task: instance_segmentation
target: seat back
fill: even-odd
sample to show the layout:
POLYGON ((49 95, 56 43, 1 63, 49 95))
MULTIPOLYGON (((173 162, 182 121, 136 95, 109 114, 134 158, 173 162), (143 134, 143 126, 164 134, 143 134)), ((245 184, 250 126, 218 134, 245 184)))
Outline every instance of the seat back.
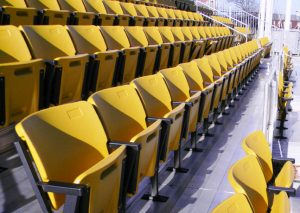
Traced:
POLYGON ((251 155, 249 155, 238 161, 229 169, 228 174, 228 178, 231 185, 236 193, 242 193, 246 195, 255 213, 256 212, 267 212, 268 206, 268 202, 267 185, 262 171, 259 163, 256 157, 251 155), (255 178, 252 177, 255 173, 255 178))
POLYGON ((194 61, 193 61, 186 63, 182 63, 177 66, 179 66, 181 67, 186 77, 190 89, 196 91, 200 91, 204 90, 203 79, 202 77, 199 69, 196 62, 194 61))
POLYGON ((144 27, 143 29, 145 33, 149 43, 149 45, 153 45, 162 44, 163 42, 162 36, 161 35, 158 29, 158 27, 144 27))
POLYGON ((160 33, 164 43, 174 43, 175 41, 175 39, 171 30, 171 28, 174 28, 172 27, 158 27, 158 29, 160 33))
MULTIPOLYGON (((19 123, 16 127, 16 131, 20 138, 25 141, 27 145, 42 181, 44 182, 53 181, 82 184, 87 184, 91 187, 90 196, 90 209, 97 211, 101 209, 112 210, 117 209, 120 182, 122 158, 114 164, 114 169, 103 178, 99 178, 105 170, 113 165, 108 165, 96 175, 98 178, 94 177, 90 168, 93 168, 94 171, 100 169, 98 165, 101 161, 109 156, 107 148, 107 138, 103 127, 92 105, 85 102, 75 102, 77 103, 67 104, 49 108, 38 112, 31 115, 19 123), (99 192, 106 194, 101 201, 98 200, 99 192)), ((65 201, 64 195, 53 193, 48 193, 53 208, 58 209, 65 201)), ((124 147, 122 151, 124 158, 124 147)))
POLYGON ((105 40, 108 50, 114 50, 118 49, 119 50, 130 47, 130 44, 125 32, 123 26, 100 26, 101 32, 105 40))
POLYGON ((124 14, 128 14, 132 16, 137 16, 137 12, 133 3, 125 2, 120 2, 121 6, 123 10, 124 14))
POLYGON ((160 17, 167 18, 168 18, 168 14, 166 13, 166 9, 161 7, 158 7, 156 8, 158 13, 160 17))
POLYGON ((240 212, 247 213, 252 213, 253 211, 245 195, 239 193, 230 197, 221 203, 216 207, 213 209, 212 213, 242 213, 240 212))
POLYGON ((105 7, 102 0, 85 0, 83 1, 86 7, 87 11, 92 12, 103 14, 107 14, 105 7))
POLYGON ((213 72, 209 63, 209 61, 207 57, 202 57, 204 58, 198 59, 193 60, 196 62, 198 67, 201 72, 201 74, 203 78, 204 82, 211 83, 215 82, 214 81, 213 72))
POLYGON ((166 12, 168 16, 168 18, 176 19, 177 18, 175 14, 173 9, 165 9, 166 12))
POLYGON ((198 29, 197 28, 199 27, 189 27, 191 33, 194 39, 199 40, 200 40, 201 37, 200 36, 198 29))
POLYGON ((228 49, 224 49, 226 50, 223 50, 223 52, 227 65, 232 68, 234 67, 234 63, 232 59, 230 51, 228 49))
POLYGON ((212 69, 214 76, 218 76, 221 77, 222 75, 222 70, 216 54, 212 54, 208 56, 206 56, 210 65, 210 66, 212 69))
POLYGON ((0 6, 10 6, 18 8, 27 8, 27 6, 25 0, 0 0, 0 6))
POLYGON ((48 60, 52 60, 59 57, 68 56, 72 56, 76 54, 76 51, 70 36, 67 31, 65 27, 58 25, 51 25, 49 26, 25 26, 21 27, 25 34, 25 35, 29 42, 31 50, 33 54, 34 58, 42 58, 48 60))
POLYGON ((134 4, 136 10, 138 15, 140 16, 149 17, 150 17, 150 16, 146 7, 146 5, 142 4, 134 4))
POLYGON ((39 108, 40 86, 40 79, 44 72, 44 63, 40 60, 32 60, 31 54, 21 33, 17 27, 11 26, 0 26, 0 37, 1 41, 0 50, 1 57, 0 58, 0 111, 0 129, 14 123, 19 121, 29 114, 38 110, 39 108))
POLYGON ((82 12, 86 12, 86 10, 83 2, 81 1, 83 0, 58 0, 59 4, 61 8, 61 9, 65 10, 74 11, 82 12))
POLYGON ((32 7, 40 10, 43 9, 60 10, 60 7, 57 1, 58 0, 26 0, 28 7, 32 7))
POLYGON ((125 27, 125 31, 129 40, 131 46, 135 46, 146 47, 149 45, 148 42, 146 35, 143 30, 143 27, 138 26, 134 26, 132 27, 125 27))
POLYGON ((226 59, 224 55, 224 52, 223 51, 219 51, 219 52, 215 54, 219 63, 221 67, 222 71, 228 71, 228 65, 226 61, 226 59))
POLYGON ((205 31, 205 27, 197 27, 197 29, 201 38, 205 39, 208 38, 208 37, 205 31))
POLYGON ((103 3, 105 7, 108 14, 118 14, 122 15, 124 14, 119 1, 105 0, 103 2, 103 3))
POLYGON ((158 15, 157 7, 153 6, 146 6, 146 8, 148 11, 150 17, 152 17, 159 18, 159 13, 158 15))
POLYGON ((247 136, 243 141, 242 146, 246 154, 250 155, 254 155, 259 161, 267 183, 270 181, 273 175, 272 156, 269 146, 268 142, 265 137, 264 133, 261 131, 255 131, 247 136))

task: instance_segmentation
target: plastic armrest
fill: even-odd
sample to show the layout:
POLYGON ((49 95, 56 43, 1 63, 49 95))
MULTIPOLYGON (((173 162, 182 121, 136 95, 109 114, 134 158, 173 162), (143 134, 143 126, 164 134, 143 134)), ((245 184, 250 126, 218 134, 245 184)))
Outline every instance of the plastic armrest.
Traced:
POLYGON ((45 192, 51 192, 56 193, 69 195, 82 196, 85 192, 86 189, 87 191, 87 186, 82 184, 67 183, 63 182, 54 181, 53 181, 46 182, 41 182, 37 183, 38 185, 42 187, 45 192))
POLYGON ((290 195, 295 195, 296 191, 294 188, 279 187, 273 186, 268 186, 267 188, 269 192, 277 194, 281 192, 282 191, 286 192, 290 195))
POLYGON ((192 107, 193 105, 193 103, 191 102, 184 102, 176 101, 172 101, 172 105, 175 106, 177 106, 183 103, 184 104, 186 105, 184 106, 192 107))
POLYGON ((289 161, 294 164, 295 163, 295 159, 293 158, 273 158, 272 161, 274 164, 283 164, 287 162, 288 161, 289 161))
POLYGON ((113 141, 112 141, 108 142, 108 144, 109 148, 114 149, 119 147, 123 145, 124 145, 128 148, 135 151, 140 151, 141 149, 141 144, 129 142, 113 141))
POLYGON ((147 117, 147 121, 151 123, 156 121, 159 120, 163 121, 164 122, 169 125, 173 123, 173 119, 169 118, 161 118, 151 117, 147 117))

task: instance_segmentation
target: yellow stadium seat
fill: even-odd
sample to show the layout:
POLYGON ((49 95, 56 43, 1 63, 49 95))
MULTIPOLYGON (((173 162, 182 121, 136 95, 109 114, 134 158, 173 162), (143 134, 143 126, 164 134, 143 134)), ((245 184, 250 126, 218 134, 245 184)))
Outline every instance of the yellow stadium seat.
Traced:
POLYGON ((289 213, 290 211, 290 205, 287 193, 280 188, 272 187, 267 187, 267 185, 262 171, 258 161, 255 156, 248 155, 234 164, 228 172, 228 178, 231 185, 236 193, 241 193, 245 194, 249 201, 252 206, 254 212, 272 212, 289 213), (273 202, 271 202, 271 195, 273 198, 273 202), (255 178, 252 177, 255 173, 255 178))
POLYGON ((150 16, 151 17, 157 18, 156 19, 156 26, 164 26, 165 24, 166 19, 159 16, 159 14, 157 10, 157 7, 153 6, 146 6, 147 9, 150 16))
POLYGON ((137 76, 141 76, 150 75, 156 72, 157 71, 157 67, 155 67, 157 58, 158 49, 158 45, 149 45, 147 38, 143 30, 143 27, 137 26, 135 27, 125 27, 125 31, 129 40, 131 47, 140 47, 141 49, 139 60, 139 63, 137 76))
POLYGON ((190 61, 190 56, 192 48, 193 42, 192 40, 187 40, 184 35, 181 28, 183 27, 170 27, 171 31, 176 42, 181 42, 181 46, 180 57, 179 63, 183 62, 187 62, 190 61))
POLYGON ((171 44, 169 43, 165 43, 158 29, 158 27, 144 27, 144 31, 146 35, 148 42, 149 45, 159 45, 158 54, 155 67, 157 68, 157 70, 163 69, 168 67, 169 63, 169 60, 171 52, 171 44))
POLYGON ((255 156, 260 163, 261 168, 264 174, 265 179, 268 184, 272 184, 278 187, 284 187, 288 188, 292 187, 295 174, 294 168, 293 164, 295 160, 293 159, 273 159, 272 154, 270 150, 268 141, 267 141, 263 132, 261 131, 255 131, 247 136, 243 141, 242 146, 246 154, 255 156))
POLYGON ((15 143, 17 149, 32 185, 41 207, 44 212, 52 212, 52 210, 57 210, 63 205, 63 212, 73 212, 77 211, 84 212, 117 212, 119 208, 119 203, 120 189, 123 183, 122 178, 122 167, 125 156, 125 146, 121 146, 113 151, 108 149, 109 142, 102 125, 93 106, 86 102, 78 102, 54 107, 34 113, 16 125, 16 131, 21 140, 15 143))
POLYGON ((200 105, 200 101, 201 91, 197 91, 191 92, 189 85, 181 67, 179 66, 176 67, 160 70, 160 72, 163 76, 165 80, 170 92, 171 98, 174 104, 185 103, 186 109, 185 118, 187 122, 187 127, 183 136, 187 141, 188 137, 188 134, 191 134, 191 144, 193 145, 193 149, 197 152, 196 144, 197 126, 199 118, 200 105))
POLYGON ((119 70, 118 69, 119 56, 120 52, 119 50, 109 50, 101 33, 99 27, 91 25, 87 26, 77 26, 73 25, 68 27, 69 33, 74 43, 76 49, 78 53, 87 53, 91 55, 90 59, 90 63, 92 68, 87 74, 86 89, 88 90, 84 92, 86 98, 88 96, 89 92, 93 92, 113 86, 117 83, 115 78, 118 74, 119 70))
POLYGON ((194 39, 194 37, 191 31, 190 27, 182 27, 180 28, 182 32, 184 37, 184 41, 191 41, 192 43, 191 49, 190 51, 190 55, 188 60, 183 57, 183 62, 187 62, 197 58, 200 58, 200 53, 204 51, 205 47, 205 43, 200 38, 198 39, 194 39))
POLYGON ((103 4, 108 14, 115 14, 117 17, 117 23, 115 23, 115 25, 126 26, 130 26, 134 25, 134 21, 132 17, 129 15, 124 13, 121 6, 119 1, 103 0, 103 4))
POLYGON ((165 43, 170 43, 171 45, 170 53, 169 57, 168 66, 172 66, 170 67, 176 66, 180 63, 181 57, 182 42, 180 41, 176 41, 171 30, 172 27, 158 27, 158 29, 161 35, 164 44, 165 43))
POLYGON ((184 116, 185 106, 183 103, 178 105, 177 107, 172 106, 172 100, 167 86, 163 78, 160 74, 151 75, 143 77, 133 80, 131 84, 136 88, 139 94, 144 105, 147 117, 154 121, 158 119, 162 121, 162 130, 161 137, 168 139, 164 143, 164 151, 160 155, 160 160, 166 161, 168 155, 170 151, 174 151, 174 168, 178 171, 183 169, 181 166, 181 154, 180 156, 181 140, 182 140, 185 126, 184 120, 184 116))
POLYGON ((108 50, 121 50, 122 52, 120 60, 120 74, 118 74, 118 78, 117 82, 122 83, 128 83, 136 77, 137 72, 138 68, 140 51, 140 47, 131 47, 125 31, 123 26, 101 26, 100 29, 103 36, 105 40, 108 50))
POLYGON ((182 26, 182 20, 176 17, 176 16, 173 9, 165 9, 165 10, 167 14, 169 19, 173 19, 174 20, 173 25, 174 26, 182 26))
POLYGON ((170 18, 167 13, 165 8, 158 7, 156 8, 159 15, 159 17, 163 18, 165 21, 164 26, 170 26, 170 27, 174 25, 174 22, 176 22, 176 19, 174 18, 170 18))
POLYGON ((213 209, 212 213, 242 213, 240 212, 247 213, 251 213, 253 212, 252 208, 245 195, 239 193, 230 197, 221 203, 216 207, 213 209))
POLYGON ((211 107, 214 101, 214 88, 215 90, 214 84, 207 85, 204 81, 200 71, 195 61, 190 61, 192 62, 179 64, 180 67, 182 68, 187 80, 191 92, 194 91, 201 91, 200 109, 198 115, 198 122, 203 124, 204 130, 206 135, 209 125, 209 116, 211 112, 211 107))
POLYGON ((43 99, 43 91, 39 91, 42 84, 45 71, 44 62, 40 59, 33 59, 22 35, 18 28, 13 26, 0 26, 1 41, 0 50, 1 54, 0 61, 0 129, 15 123, 19 121, 28 115, 38 110, 43 99))
POLYGON ((90 25, 94 24, 95 25, 99 24, 99 16, 97 13, 91 12, 87 12, 85 6, 82 1, 83 0, 58 0, 59 4, 61 9, 65 10, 72 11, 71 17, 71 21, 69 21, 73 24, 80 25, 90 25))
POLYGON ((134 5, 138 15, 141 16, 145 17, 144 27, 145 26, 155 26, 157 23, 157 18, 153 17, 150 16, 148 11, 146 5, 140 4, 136 4, 134 5))
POLYGON ((106 10, 102 0, 86 0, 82 1, 84 2, 86 9, 89 12, 93 12, 99 14, 99 25, 106 26, 110 26, 115 25, 118 21, 117 16, 114 14, 108 14, 106 10))
POLYGON ((133 3, 125 2, 120 2, 120 4, 124 13, 125 14, 129 15, 133 17, 133 21, 134 21, 133 25, 138 26, 143 26, 145 21, 145 17, 138 15, 138 14, 133 3))
MULTIPOLYGON (((132 172, 127 171, 127 174, 130 178, 130 185, 127 191, 131 194, 135 194, 138 189, 138 183, 145 177, 153 177, 157 175, 156 171, 158 154, 157 150, 158 150, 161 121, 158 120, 148 126, 146 120, 146 114, 144 110, 143 105, 136 90, 131 85, 125 85, 102 90, 93 94, 88 100, 89 102, 93 104, 100 117, 109 138, 113 141, 128 142, 134 144, 139 144, 141 147, 139 156, 135 156, 138 160, 136 170, 132 172)), ((130 160, 134 161, 134 158, 130 160)))
POLYGON ((58 25, 50 25, 48 26, 24 26, 20 28, 24 33, 34 57, 35 58, 41 58, 45 59, 47 63, 46 82, 46 96, 45 107, 49 106, 50 103, 56 105, 81 100, 84 83, 85 72, 87 72, 87 65, 89 61, 89 54, 80 54, 76 55, 76 51, 70 36, 65 27, 58 25))
POLYGON ((36 8, 37 9, 41 11, 39 14, 40 19, 39 24, 46 24, 51 25, 58 24, 63 25, 68 24, 70 23, 71 11, 63 10, 62 11, 57 0, 51 0, 53 1, 45 0, 26 0, 28 7, 36 8))
POLYGON ((23 25, 27 25, 38 24, 38 10, 35 8, 27 8, 27 6, 25 0, 20 0, 16 1, 16 0, 12 1, 8 0, 1 0, 0 3, 0 24, 5 25, 16 25, 14 26, 23 25))

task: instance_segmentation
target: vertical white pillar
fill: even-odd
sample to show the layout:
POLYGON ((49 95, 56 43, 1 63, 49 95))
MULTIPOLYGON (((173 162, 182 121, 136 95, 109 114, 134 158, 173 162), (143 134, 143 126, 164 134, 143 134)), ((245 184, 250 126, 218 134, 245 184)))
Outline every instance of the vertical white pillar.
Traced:
POLYGON ((260 0, 260 6, 259 21, 259 37, 263 37, 264 35, 265 22, 266 10, 265 12, 266 4, 266 0, 260 0))
POLYGON ((292 0, 286 0, 286 7, 285 16, 284 31, 284 44, 285 44, 289 43, 287 41, 287 35, 290 29, 291 15, 291 7, 292 3, 291 5, 292 1, 291 3, 292 0))
POLYGON ((266 16, 265 31, 264 36, 266 36, 270 38, 271 39, 272 22, 273 18, 273 10, 274 0, 267 0, 266 7, 266 16))

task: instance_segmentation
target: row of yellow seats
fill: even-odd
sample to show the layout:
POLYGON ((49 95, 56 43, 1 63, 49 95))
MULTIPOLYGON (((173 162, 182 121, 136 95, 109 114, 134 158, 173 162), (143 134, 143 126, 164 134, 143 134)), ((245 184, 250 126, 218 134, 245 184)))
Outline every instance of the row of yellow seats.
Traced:
POLYGON ((264 37, 259 39, 260 43, 260 45, 265 49, 264 53, 265 51, 265 57, 269 57, 270 55, 271 50, 272 46, 272 42, 270 42, 268 37, 264 37))
POLYGON ((246 27, 235 27, 234 29, 241 33, 246 34, 251 34, 251 29, 246 27))
MULTIPOLYGON (((85 26, 72 26, 49 25, 45 26, 24 26, 19 28, 12 26, 0 26, 2 34, 0 47, 3 55, 0 60, 1 77, 5 78, 5 92, 2 96, 5 100, 5 106, 2 113, 1 126, 4 127, 18 121, 27 115, 41 108, 84 99, 91 92, 129 82, 136 77, 152 74, 163 68, 172 67, 182 62, 186 62, 204 55, 206 46, 211 49, 211 38, 205 39, 205 31, 210 32, 200 27, 132 27, 110 26, 97 27, 93 25, 85 26)), ((222 46, 213 42, 213 46, 227 48, 232 37, 228 36, 220 36, 224 39, 217 38, 222 46)), ((215 28, 220 30, 226 35, 222 28, 215 28)))
POLYGON ((293 187, 294 171, 293 164, 295 160, 290 158, 284 159, 286 158, 273 159, 269 146, 269 144, 262 131, 255 131, 245 138, 242 144, 244 150, 248 156, 245 157, 234 164, 228 171, 228 179, 235 192, 237 193, 217 206, 212 212, 217 213, 229 212, 234 213, 270 212, 273 213, 290 213, 291 211, 288 195, 292 195, 296 193, 293 187))
POLYGON ((144 197, 155 200, 162 198, 157 188, 159 160, 165 161, 171 151, 175 152, 173 169, 177 172, 187 172, 181 165, 180 151, 183 144, 187 146, 189 136, 191 136, 192 150, 196 150, 196 139, 198 128, 209 112, 217 108, 220 103, 231 95, 231 90, 235 90, 247 80, 258 65, 262 50, 258 48, 256 41, 252 41, 187 63, 180 64, 176 67, 163 69, 159 73, 134 79, 129 85, 119 86, 102 90, 91 95, 87 102, 81 101, 49 108, 32 114, 16 125, 16 131, 21 140, 15 144, 23 163, 30 178, 41 206, 46 211, 58 210, 63 205, 64 211, 68 213, 71 209, 83 212, 115 212, 119 209, 126 209, 126 193, 135 194, 138 190, 138 185, 144 177, 152 177, 152 193, 144 197))
POLYGON ((152 6, 161 7, 176 9, 176 6, 174 1, 170 0, 116 0, 114 1, 127 2, 137 4, 143 4, 152 6))
POLYGON ((293 71, 292 57, 290 52, 288 48, 288 46, 284 46, 283 49, 283 62, 284 68, 283 66, 284 72, 284 80, 287 81, 288 81, 293 71))
POLYGON ((213 19, 225 24, 228 24, 233 25, 233 23, 231 19, 229 18, 224 17, 220 16, 211 16, 212 19, 213 17, 213 19))
POLYGON ((39 0, 21 0, 17 1, 1 0, 0 5, 1 9, 0 14, 0 24, 5 25, 9 24, 16 25, 48 24, 50 25, 57 24, 64 25, 68 24, 77 25, 92 25, 90 24, 108 26, 114 25, 129 26, 189 26, 199 26, 204 24, 202 15, 194 12, 190 12, 167 8, 151 6, 147 6, 144 4, 136 4, 124 2, 105 0, 55 0, 51 1, 39 0))

